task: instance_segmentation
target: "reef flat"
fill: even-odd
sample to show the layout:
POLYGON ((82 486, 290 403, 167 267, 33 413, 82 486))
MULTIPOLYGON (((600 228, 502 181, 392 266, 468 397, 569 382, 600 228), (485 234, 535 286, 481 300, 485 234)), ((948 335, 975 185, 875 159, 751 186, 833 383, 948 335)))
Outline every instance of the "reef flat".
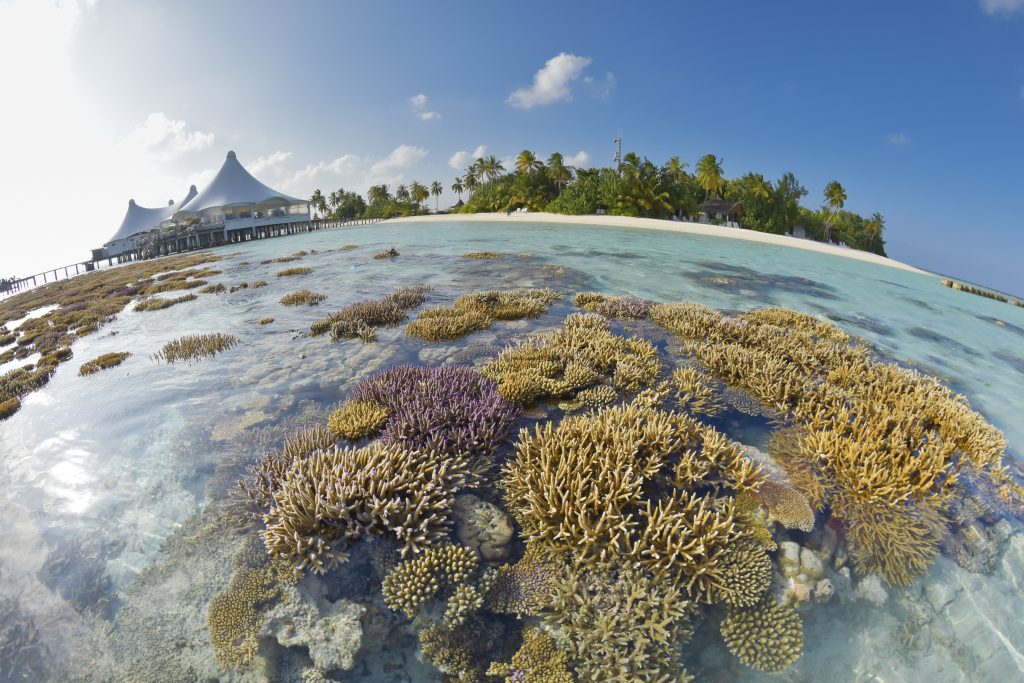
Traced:
POLYGON ((486 232, 456 225, 449 247, 410 226, 303 237, 302 256, 275 256, 264 243, 221 258, 196 301, 139 312, 126 305, 102 330, 68 344, 77 356, 118 368, 84 377, 58 370, 0 428, 0 452, 8 471, 0 485, 13 517, 0 542, 1 678, 48 680, 392 681, 817 680, 837 670, 964 681, 1014 678, 1022 642, 1014 624, 1024 511, 1015 432, 972 373, 1006 364, 1014 331, 1003 304, 958 294, 921 275, 857 271, 864 288, 888 292, 899 316, 866 308, 841 277, 801 268, 756 267, 752 250, 715 263, 696 241, 608 244, 605 228, 582 239, 533 243, 529 255, 486 232), (299 259, 309 269, 295 307, 281 304, 297 288, 278 264, 299 259), (944 308, 980 333, 968 338, 930 315, 944 308), (973 350, 969 364, 940 351, 951 341, 973 350), (167 364, 160 350, 169 346, 194 362, 167 364), (374 259, 394 246, 400 257, 374 259), (662 253, 681 244, 695 253, 662 253))

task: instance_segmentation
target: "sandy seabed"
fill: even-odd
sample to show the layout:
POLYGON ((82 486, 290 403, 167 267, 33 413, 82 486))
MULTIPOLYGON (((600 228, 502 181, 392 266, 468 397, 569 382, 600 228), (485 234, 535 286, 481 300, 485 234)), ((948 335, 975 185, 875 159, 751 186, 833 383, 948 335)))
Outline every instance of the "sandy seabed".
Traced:
POLYGON ((854 259, 928 275, 932 273, 893 259, 839 245, 827 244, 807 239, 715 225, 669 220, 602 215, 567 215, 542 212, 507 213, 446 214, 415 216, 392 219, 388 223, 411 222, 480 222, 550 224, 568 224, 620 228, 636 228, 743 240, 800 249, 854 259))

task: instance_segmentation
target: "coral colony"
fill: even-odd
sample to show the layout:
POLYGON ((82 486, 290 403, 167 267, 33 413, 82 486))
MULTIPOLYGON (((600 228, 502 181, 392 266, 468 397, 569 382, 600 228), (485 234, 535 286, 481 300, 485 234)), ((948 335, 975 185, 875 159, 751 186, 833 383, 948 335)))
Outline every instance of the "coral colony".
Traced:
MULTIPOLYGON (((220 662, 227 667, 246 667, 258 652, 261 628, 283 591, 307 574, 328 575, 356 557, 369 558, 378 576, 382 604, 412 624, 423 658, 455 681, 686 681, 687 645, 701 629, 715 629, 727 649, 744 665, 766 672, 783 671, 801 656, 804 638, 800 606, 830 600, 834 587, 822 568, 837 556, 836 568, 902 586, 925 574, 941 548, 957 547, 964 503, 983 486, 1011 509, 1020 507, 1022 492, 1003 468, 1004 438, 962 399, 930 377, 877 360, 869 347, 830 324, 791 310, 768 308, 732 316, 692 302, 662 304, 586 291, 572 301, 587 312, 570 314, 553 330, 520 338, 478 368, 394 366, 361 380, 323 424, 297 433, 258 461, 240 483, 265 552, 260 562, 237 566, 231 584, 209 604, 210 633, 220 662), (711 425, 715 415, 737 411, 773 417, 767 452, 740 445, 711 425), (646 321, 677 337, 681 353, 660 352, 648 339, 613 332, 610 320, 646 321), (831 550, 799 545, 806 534, 826 526, 837 531, 831 550)), ((465 293, 451 305, 427 308, 405 327, 408 335, 429 341, 459 338, 503 320, 540 316, 561 296, 548 289, 465 293)), ((415 288, 351 305, 313 325, 312 333, 351 339, 361 327, 397 325, 426 300, 426 289, 415 288)))
MULTIPOLYGON (((566 295, 547 289, 474 291, 426 308, 428 287, 403 287, 379 299, 357 301, 310 324, 308 336, 374 341, 380 330, 405 325, 402 340, 419 345, 461 339, 505 321, 545 317, 543 330, 520 336, 473 367, 397 365, 370 374, 349 390, 341 404, 288 428, 296 430, 258 458, 238 484, 246 512, 245 543, 231 559, 232 579, 215 590, 206 612, 213 655, 223 669, 247 669, 265 652, 269 639, 306 646, 312 663, 301 675, 310 682, 355 665, 361 641, 360 618, 369 610, 385 611, 417 638, 422 658, 455 682, 687 681, 692 654, 714 637, 743 665, 769 673, 785 670, 802 656, 804 613, 831 599, 840 578, 879 590, 923 578, 940 551, 975 571, 991 565, 1000 524, 1024 510, 1024 494, 1003 465, 1005 438, 957 395, 933 378, 881 361, 869 345, 814 317, 777 307, 730 315, 694 302, 662 303, 584 291, 570 298, 579 312, 556 316, 551 311, 566 295), (323 598, 332 577, 356 563, 370 568, 375 604, 323 598), (742 445, 723 433, 726 415, 758 416, 771 430, 764 450, 742 445)), ((157 293, 184 289, 223 295, 225 286, 207 284, 206 256, 139 263, 31 292, 0 309, 5 320, 18 320, 44 303, 60 304, 43 315, 0 330, 1 362, 41 354, 37 363, 0 375, 0 421, 19 411, 23 397, 46 383, 79 337, 92 333, 135 301, 134 311, 157 311, 197 297, 155 298, 157 293)), ((163 362, 190 361, 228 351, 242 340, 230 334, 202 334, 170 341, 153 358, 163 362)), ((83 377, 124 362, 129 352, 103 354, 79 367, 83 377)), ((316 306, 327 297, 306 289, 276 297, 284 306, 316 306)), ((477 252, 467 259, 499 259, 497 253, 477 252)), ((293 266, 278 277, 312 272, 293 266)), ((270 263, 298 260, 301 252, 270 263)))

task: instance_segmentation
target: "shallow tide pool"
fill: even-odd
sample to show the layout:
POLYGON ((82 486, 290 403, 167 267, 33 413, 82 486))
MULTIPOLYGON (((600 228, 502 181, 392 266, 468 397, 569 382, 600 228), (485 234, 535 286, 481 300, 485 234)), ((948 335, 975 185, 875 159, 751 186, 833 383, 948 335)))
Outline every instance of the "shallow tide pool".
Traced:
MULTIPOLYGON (((360 380, 391 365, 482 364, 522 333, 556 328, 570 312, 575 292, 629 295, 660 302, 690 300, 731 312, 778 305, 809 313, 871 343, 882 358, 937 376, 1007 436, 1007 459, 1020 465, 1024 455, 1024 309, 943 287, 938 277, 807 251, 727 239, 631 229, 541 224, 383 224, 265 240, 224 248, 213 283, 268 282, 265 287, 212 295, 155 312, 125 312, 73 346, 75 358, 61 366, 48 386, 26 397, 22 410, 0 425, 0 646, 0 680, 309 680, 309 647, 265 639, 251 669, 225 671, 211 658, 205 608, 231 577, 231 557, 253 532, 224 512, 237 497, 236 481, 258 457, 304 425, 321 422, 360 380), (356 300, 376 298, 410 285, 430 285, 427 305, 445 304, 473 290, 547 286, 565 296, 538 319, 500 322, 458 341, 432 344, 407 336, 401 326, 379 329, 376 343, 306 335, 312 322, 356 300), (170 365, 151 358, 165 343, 184 334, 234 333, 241 343, 214 358, 170 365), (123 365, 81 378, 77 367, 102 353, 131 351, 123 365), (284 307, 277 300, 303 287, 328 296, 317 306, 284 307), (260 263, 299 250, 314 252, 293 263, 260 263), (462 254, 487 250, 507 255, 499 260, 472 260, 462 254), (276 277, 284 267, 312 267, 310 274, 276 277), (401 255, 376 261, 372 256, 393 246, 401 255)), ((1024 576, 1024 542, 1015 521, 988 573, 970 572, 949 557, 939 557, 926 578, 906 588, 859 589, 857 576, 828 602, 803 604, 804 653, 782 674, 761 674, 741 664, 722 646, 713 623, 701 624, 683 656, 688 670, 700 680, 721 681, 1002 681, 1024 679, 1024 630, 1019 627, 1024 576)), ((419 660, 412 626, 374 602, 361 617, 363 645, 351 667, 329 669, 327 681, 441 681, 441 672, 419 660)), ((379 588, 367 558, 312 584, 324 601, 354 600, 379 588)), ((764 421, 734 418, 715 425, 743 444, 763 447, 764 421)), ((645 328, 618 322, 612 329, 645 334, 645 328)), ((672 345, 664 334, 656 342, 661 352, 672 345)), ((516 429, 537 421, 527 413, 516 429)))

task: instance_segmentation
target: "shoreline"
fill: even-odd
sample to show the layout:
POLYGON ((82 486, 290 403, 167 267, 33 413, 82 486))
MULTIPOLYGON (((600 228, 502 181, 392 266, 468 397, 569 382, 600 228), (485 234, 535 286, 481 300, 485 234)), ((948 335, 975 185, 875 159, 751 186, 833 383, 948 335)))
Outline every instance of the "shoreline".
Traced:
POLYGON ((920 274, 938 277, 936 274, 893 259, 862 251, 790 236, 705 224, 659 219, 601 215, 569 215, 540 212, 507 214, 501 213, 451 214, 412 216, 388 219, 386 223, 443 222, 447 221, 460 222, 530 223, 568 224, 603 227, 646 229, 750 241, 806 250, 864 261, 920 274))

